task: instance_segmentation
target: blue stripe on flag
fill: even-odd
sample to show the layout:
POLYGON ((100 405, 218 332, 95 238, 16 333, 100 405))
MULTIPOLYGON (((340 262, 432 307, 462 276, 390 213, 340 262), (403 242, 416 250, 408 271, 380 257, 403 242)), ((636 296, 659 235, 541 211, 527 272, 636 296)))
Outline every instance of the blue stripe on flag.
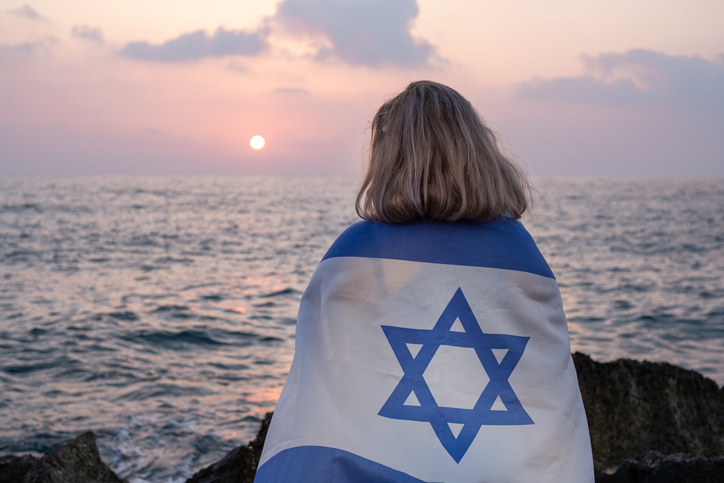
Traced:
POLYGON ((284 450, 274 456, 258 468, 254 483, 336 483, 340 482, 351 483, 427 483, 404 473, 393 469, 346 451, 333 448, 317 446, 302 446, 284 450))
POLYGON ((322 260, 338 257, 359 257, 402 260, 421 262, 506 269, 527 272, 551 278, 556 278, 530 235, 519 221, 508 218, 501 218, 490 222, 417 222, 402 224, 391 224, 363 221, 356 223, 343 232, 330 248, 322 260))

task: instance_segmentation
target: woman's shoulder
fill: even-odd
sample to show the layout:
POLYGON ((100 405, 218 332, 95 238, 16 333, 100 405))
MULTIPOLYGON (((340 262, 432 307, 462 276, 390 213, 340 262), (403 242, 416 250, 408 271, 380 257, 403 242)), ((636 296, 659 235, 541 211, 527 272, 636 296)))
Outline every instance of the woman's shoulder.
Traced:
POLYGON ((347 228, 329 249, 323 260, 339 257, 358 257, 392 259, 444 264, 504 268, 529 272, 553 278, 552 272, 543 258, 534 241, 520 221, 502 217, 488 222, 463 221, 449 222, 436 222, 422 221, 400 224, 393 224, 369 221, 360 221, 347 228))

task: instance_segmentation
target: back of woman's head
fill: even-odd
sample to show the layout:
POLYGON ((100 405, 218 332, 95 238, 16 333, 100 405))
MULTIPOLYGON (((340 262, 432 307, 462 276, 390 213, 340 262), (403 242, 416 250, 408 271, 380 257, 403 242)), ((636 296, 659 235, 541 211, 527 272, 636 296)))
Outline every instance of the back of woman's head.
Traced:
POLYGON ((397 223, 402 223, 419 219, 430 220, 457 220, 464 219, 487 221, 504 215, 518 219, 528 208, 530 189, 526 174, 511 160, 502 153, 494 133, 486 127, 472 105, 456 91, 444 85, 429 81, 419 81, 411 84, 401 93, 383 105, 372 120, 369 164, 367 172, 357 197, 356 210, 363 219, 397 223))

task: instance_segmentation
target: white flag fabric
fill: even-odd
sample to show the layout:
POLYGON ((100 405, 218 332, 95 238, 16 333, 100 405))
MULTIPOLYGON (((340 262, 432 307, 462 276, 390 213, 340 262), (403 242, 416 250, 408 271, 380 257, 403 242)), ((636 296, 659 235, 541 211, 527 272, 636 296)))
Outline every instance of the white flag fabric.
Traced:
POLYGON ((336 482, 460 482, 591 483, 594 478, 589 432, 570 351, 567 326, 557 282, 530 235, 519 221, 503 218, 490 222, 419 222, 396 225, 362 221, 351 226, 337 239, 318 266, 301 301, 296 332, 296 353, 267 435, 255 482, 336 482))

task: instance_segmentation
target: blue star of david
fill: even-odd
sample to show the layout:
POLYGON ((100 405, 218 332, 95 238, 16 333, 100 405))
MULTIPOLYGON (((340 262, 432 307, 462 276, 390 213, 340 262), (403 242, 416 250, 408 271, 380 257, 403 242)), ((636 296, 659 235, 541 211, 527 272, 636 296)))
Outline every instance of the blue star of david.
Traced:
POLYGON ((440 442, 454 460, 459 464, 483 425, 522 425, 534 423, 521 404, 508 380, 523 354, 529 337, 500 334, 485 334, 478 323, 462 291, 458 288, 432 330, 381 326, 405 374, 377 415, 389 418, 430 423, 440 442), (474 349, 490 380, 472 409, 441 407, 437 403, 422 375, 441 345, 474 349), (416 356, 412 355, 406 344, 423 344, 416 356), (415 394, 420 406, 404 405, 411 393, 415 394), (508 349, 499 364, 492 349, 508 349), (508 410, 493 410, 492 407, 498 396, 508 410), (448 423, 463 424, 462 428, 456 438, 448 423), (461 322, 464 332, 450 331, 457 317, 461 322))

